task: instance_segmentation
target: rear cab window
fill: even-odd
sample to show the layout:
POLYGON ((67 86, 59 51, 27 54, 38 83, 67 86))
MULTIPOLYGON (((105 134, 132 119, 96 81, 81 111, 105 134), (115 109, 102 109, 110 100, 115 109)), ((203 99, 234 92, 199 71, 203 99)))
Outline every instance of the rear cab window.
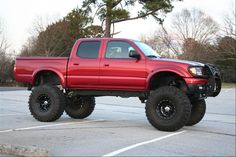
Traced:
POLYGON ((79 44, 76 55, 81 58, 90 59, 94 59, 98 58, 101 42, 102 41, 83 41, 79 44))

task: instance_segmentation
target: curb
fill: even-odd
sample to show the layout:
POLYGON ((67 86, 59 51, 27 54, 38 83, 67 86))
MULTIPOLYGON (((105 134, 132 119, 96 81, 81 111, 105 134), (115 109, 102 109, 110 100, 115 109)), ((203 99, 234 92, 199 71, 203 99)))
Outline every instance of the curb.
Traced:
POLYGON ((42 148, 34 147, 18 146, 16 146, 8 144, 0 144, 0 154, 5 155, 12 155, 26 157, 40 157, 38 156, 50 157, 50 152, 47 150, 42 148))

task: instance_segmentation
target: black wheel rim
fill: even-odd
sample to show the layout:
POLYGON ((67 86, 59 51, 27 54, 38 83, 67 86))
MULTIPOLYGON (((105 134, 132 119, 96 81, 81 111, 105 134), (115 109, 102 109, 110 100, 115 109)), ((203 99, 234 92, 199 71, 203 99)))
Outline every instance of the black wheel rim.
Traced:
POLYGON ((163 119, 170 119, 174 117, 176 113, 176 109, 174 103, 172 101, 168 100, 163 100, 161 101, 157 104, 156 110, 157 114, 157 115, 163 119))
POLYGON ((50 109, 51 105, 51 100, 49 96, 45 94, 43 94, 39 96, 38 99, 39 107, 42 112, 46 112, 50 109))

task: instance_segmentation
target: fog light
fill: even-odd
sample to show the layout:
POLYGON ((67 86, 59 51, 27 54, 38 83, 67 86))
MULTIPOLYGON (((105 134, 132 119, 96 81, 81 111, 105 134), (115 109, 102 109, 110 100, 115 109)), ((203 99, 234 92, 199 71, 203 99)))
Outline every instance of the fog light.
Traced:
POLYGON ((198 89, 203 90, 203 87, 201 86, 198 87, 200 88, 198 89))

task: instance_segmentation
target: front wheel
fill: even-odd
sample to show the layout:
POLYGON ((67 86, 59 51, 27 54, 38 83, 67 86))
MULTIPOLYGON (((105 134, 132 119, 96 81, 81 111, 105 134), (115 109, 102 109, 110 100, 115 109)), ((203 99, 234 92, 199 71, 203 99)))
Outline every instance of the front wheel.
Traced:
POLYGON ((200 100, 193 102, 192 105, 191 115, 189 120, 187 124, 185 125, 189 126, 192 126, 200 122, 204 116, 206 111, 206 105, 205 100, 200 100))
POLYGON ((67 114, 68 115, 72 118, 78 119, 82 119, 88 117, 93 111, 95 107, 95 98, 93 97, 72 97, 71 99, 70 97, 66 106, 65 111, 67 114))
POLYGON ((187 96, 180 90, 175 87, 169 86, 165 86, 159 88, 151 93, 147 101, 146 106, 146 114, 147 118, 152 125, 159 130, 164 131, 175 131, 183 127, 188 122, 191 112, 191 104, 187 96))

